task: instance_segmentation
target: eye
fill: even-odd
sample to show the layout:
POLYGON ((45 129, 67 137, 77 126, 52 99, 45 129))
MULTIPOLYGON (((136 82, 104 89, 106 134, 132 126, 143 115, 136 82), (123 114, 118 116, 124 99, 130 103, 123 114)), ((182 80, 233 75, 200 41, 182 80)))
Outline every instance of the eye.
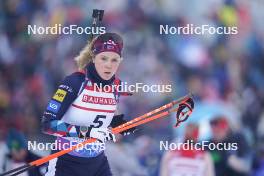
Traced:
POLYGON ((100 58, 104 61, 107 61, 107 58, 105 57, 100 58))
POLYGON ((112 57, 112 62, 115 63, 120 63, 121 62, 121 58, 119 57, 114 57, 113 59, 112 57))
POLYGON ((117 58, 113 58, 115 59, 111 59, 113 60, 111 61, 115 63, 119 61, 118 60, 117 58))

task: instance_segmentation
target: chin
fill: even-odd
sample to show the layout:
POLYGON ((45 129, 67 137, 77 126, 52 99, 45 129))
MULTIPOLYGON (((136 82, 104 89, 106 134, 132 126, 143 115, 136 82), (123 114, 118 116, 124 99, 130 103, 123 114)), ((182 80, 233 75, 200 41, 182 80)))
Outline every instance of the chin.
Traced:
POLYGON ((110 80, 113 76, 112 74, 110 75, 101 74, 101 76, 99 73, 99 75, 102 79, 108 81, 106 80, 110 80))
POLYGON ((112 76, 110 77, 101 77, 105 80, 109 80, 113 77, 112 76))

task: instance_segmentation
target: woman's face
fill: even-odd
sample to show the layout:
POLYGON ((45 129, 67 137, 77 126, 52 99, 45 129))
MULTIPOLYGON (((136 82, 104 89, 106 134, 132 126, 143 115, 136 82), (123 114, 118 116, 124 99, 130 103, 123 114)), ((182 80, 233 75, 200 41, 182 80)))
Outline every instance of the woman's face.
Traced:
POLYGON ((97 72, 102 79, 107 80, 111 79, 112 77, 116 72, 118 68, 121 61, 121 60, 120 56, 116 53, 114 52, 108 51, 106 52, 102 52, 96 55, 94 59, 93 59, 95 66, 97 72))

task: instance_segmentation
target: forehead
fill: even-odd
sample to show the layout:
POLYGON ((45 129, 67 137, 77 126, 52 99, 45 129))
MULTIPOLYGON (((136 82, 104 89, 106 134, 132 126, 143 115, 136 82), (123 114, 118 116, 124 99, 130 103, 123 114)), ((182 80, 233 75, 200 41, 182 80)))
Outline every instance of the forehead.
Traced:
POLYGON ((115 53, 117 52, 105 51, 107 52, 102 52, 96 55, 96 57, 102 57, 111 58, 109 59, 114 58, 120 58, 119 54, 115 53))

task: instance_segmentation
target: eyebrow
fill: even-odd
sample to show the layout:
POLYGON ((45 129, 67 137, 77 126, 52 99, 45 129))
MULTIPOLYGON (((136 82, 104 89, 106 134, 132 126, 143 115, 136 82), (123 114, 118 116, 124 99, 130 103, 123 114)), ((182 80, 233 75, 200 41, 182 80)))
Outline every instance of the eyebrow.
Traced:
POLYGON ((109 57, 102 54, 102 57, 104 57, 108 58, 109 57))
MULTIPOLYGON (((109 57, 105 55, 102 54, 102 56, 108 59, 109 59, 109 57)), ((111 59, 118 59, 118 57, 114 57, 111 59)))

